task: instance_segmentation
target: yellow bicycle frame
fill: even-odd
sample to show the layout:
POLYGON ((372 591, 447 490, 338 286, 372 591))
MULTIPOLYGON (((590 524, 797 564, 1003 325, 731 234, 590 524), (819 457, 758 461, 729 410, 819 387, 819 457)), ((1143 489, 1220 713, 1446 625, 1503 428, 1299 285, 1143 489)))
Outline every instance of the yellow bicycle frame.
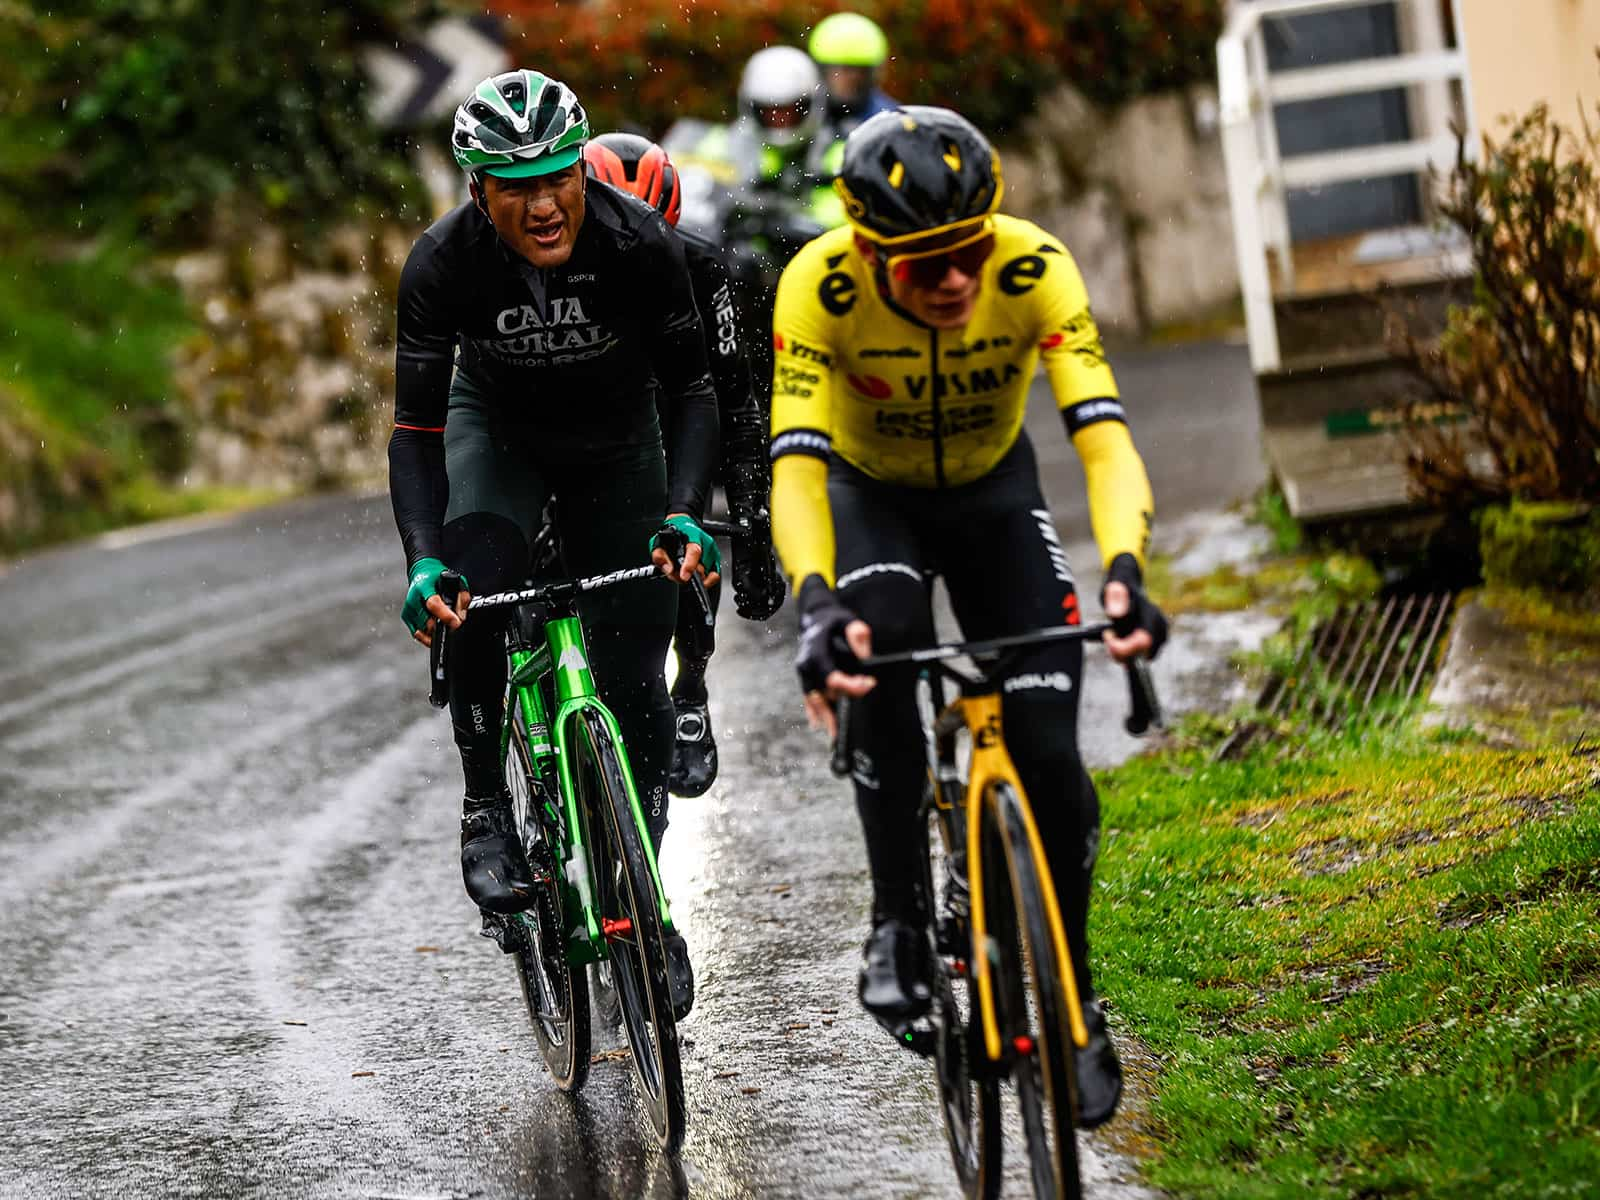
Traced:
POLYGON ((972 957, 977 980, 986 1051, 991 1060, 1001 1060, 1003 1051, 994 1001, 994 983, 988 950, 989 938, 984 907, 983 865, 980 841, 980 805, 988 803, 993 786, 1003 781, 1012 785, 1018 797, 1029 844, 1043 896, 1046 917, 1065 983, 1070 1031, 1076 1047, 1085 1047, 1089 1041, 1076 989, 1075 973, 1053 882, 1028 799, 1006 747, 1001 722, 1001 696, 997 692, 956 698, 948 707, 960 712, 971 737, 971 757, 966 794, 967 871, 970 884, 972 957))

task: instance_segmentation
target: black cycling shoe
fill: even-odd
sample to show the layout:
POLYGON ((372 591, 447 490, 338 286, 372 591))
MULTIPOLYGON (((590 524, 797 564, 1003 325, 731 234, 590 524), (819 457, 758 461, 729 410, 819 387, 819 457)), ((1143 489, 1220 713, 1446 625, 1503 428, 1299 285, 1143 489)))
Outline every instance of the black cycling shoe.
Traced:
POLYGON ((863 960, 858 979, 858 995, 864 1008, 881 1021, 898 1023, 914 1019, 929 1011, 932 997, 927 934, 920 925, 893 918, 876 923, 864 947, 863 960))
POLYGON ((1091 995, 1082 1010, 1089 1037, 1087 1047, 1074 1050, 1079 1102, 1078 1127, 1091 1130, 1107 1122, 1115 1113, 1122 1093, 1123 1081, 1121 1066, 1108 1030, 1103 1007, 1100 1001, 1091 995))
POLYGON ((698 703, 674 697, 673 701, 676 713, 676 729, 673 760, 668 781, 669 793, 682 798, 694 798, 703 795, 713 785, 718 773, 718 754, 706 703, 698 703))
POLYGON ((686 942, 682 934, 674 932, 665 937, 664 942, 669 988, 675 1021, 682 1021, 692 1010, 694 998, 694 977, 686 942))
POLYGON ((526 910, 534 901, 532 872, 515 829, 509 793, 483 800, 466 798, 461 824, 461 859, 464 882, 468 894, 481 909, 491 913, 510 914, 526 910))

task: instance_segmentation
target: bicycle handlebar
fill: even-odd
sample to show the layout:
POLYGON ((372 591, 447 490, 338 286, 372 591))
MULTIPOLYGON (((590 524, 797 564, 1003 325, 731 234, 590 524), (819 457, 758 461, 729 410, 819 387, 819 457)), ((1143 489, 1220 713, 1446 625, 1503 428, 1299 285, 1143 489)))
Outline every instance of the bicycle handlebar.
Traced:
POLYGON ((752 516, 743 516, 726 521, 707 519, 699 522, 701 528, 710 535, 732 537, 766 532, 771 524, 768 515, 764 510, 752 516))
MULTIPOLYGON (((671 578, 653 563, 642 567, 628 568, 590 577, 555 581, 527 588, 473 597, 468 603, 468 611, 517 605, 525 603, 557 603, 570 601, 582 594, 599 590, 625 582, 653 577, 666 580, 671 578)), ((430 703, 438 709, 448 704, 448 628, 441 623, 435 626, 430 647, 430 703)), ((456 570, 448 569, 440 574, 437 593, 453 610, 460 592, 462 577, 456 570)), ((703 614, 708 634, 714 627, 714 615, 703 583, 697 573, 688 582, 703 614)))
POLYGON ((987 655, 1004 649, 1060 641, 1093 640, 1113 628, 1110 622, 1101 622, 1096 624, 1053 627, 981 641, 939 644, 931 647, 871 656, 859 662, 867 673, 880 666, 938 661, 959 657, 987 655))
MULTIPOLYGON (((1114 627, 1110 621, 1086 625, 1053 627, 981 641, 942 644, 918 649, 871 656, 859 661, 860 670, 870 675, 876 667, 941 662, 953 658, 989 655, 1003 650, 1062 641, 1084 641, 1098 638, 1114 627)), ((1124 663, 1129 690, 1129 711, 1123 726, 1130 735, 1142 736, 1151 729, 1165 730, 1165 721, 1146 658, 1135 658, 1124 663)), ((831 773, 841 777, 849 774, 851 754, 848 733, 852 704, 851 697, 839 698, 836 708, 837 728, 830 759, 831 773)))

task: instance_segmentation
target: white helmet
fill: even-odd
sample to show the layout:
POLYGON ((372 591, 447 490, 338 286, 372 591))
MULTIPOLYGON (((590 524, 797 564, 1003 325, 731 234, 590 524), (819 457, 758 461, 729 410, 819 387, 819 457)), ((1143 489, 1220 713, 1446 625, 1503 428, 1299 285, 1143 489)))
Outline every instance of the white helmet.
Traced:
POLYGON ((777 147, 793 146, 809 140, 820 126, 822 115, 820 72, 811 57, 798 47, 772 46, 758 52, 746 63, 739 86, 739 110, 757 124, 764 142, 777 147), (795 110, 792 123, 776 127, 768 123, 767 115, 773 110, 795 110))

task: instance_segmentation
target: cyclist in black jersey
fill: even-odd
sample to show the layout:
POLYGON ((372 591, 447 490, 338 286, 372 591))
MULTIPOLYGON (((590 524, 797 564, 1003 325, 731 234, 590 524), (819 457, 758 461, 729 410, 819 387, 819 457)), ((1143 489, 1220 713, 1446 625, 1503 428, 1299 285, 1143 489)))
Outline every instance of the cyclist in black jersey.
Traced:
MULTIPOLYGON (((636 196, 662 214, 683 242, 696 301, 704 325, 706 348, 719 407, 722 445, 717 474, 726 492, 731 517, 753 531, 735 539, 733 582, 737 611, 749 620, 767 620, 782 604, 783 588, 766 525, 770 480, 767 453, 767 416, 754 390, 723 250, 706 237, 678 226, 682 195, 678 174, 663 148, 638 134, 608 133, 592 139, 583 150, 589 175, 636 196)), ((716 779, 718 759, 704 680, 713 644, 692 606, 681 604, 675 640, 678 668, 671 691, 676 713, 676 743, 668 791, 680 797, 702 796, 716 779)), ((720 601, 720 585, 708 589, 714 613, 720 601)))
MULTIPOLYGON (((440 219, 418 239, 402 272, 398 308, 395 429, 389 447, 391 494, 411 580, 402 616, 418 641, 428 643, 437 621, 453 629, 450 710, 465 777, 461 867, 468 892, 483 909, 511 913, 531 903, 529 868, 514 831, 498 736, 506 678, 501 609, 464 619, 467 591, 454 611, 435 592, 446 563, 461 573, 469 589, 487 594, 518 586, 528 570, 531 539, 549 496, 557 495, 564 568, 576 576, 632 567, 650 550, 666 572, 686 581, 699 569, 714 584, 719 563, 716 544, 699 526, 718 447, 718 409, 683 248, 658 213, 584 175, 580 154, 588 135, 587 115, 569 88, 537 71, 518 69, 482 81, 456 111, 451 149, 469 177, 472 199, 440 219), (673 565, 654 537, 666 522, 688 540, 682 563, 673 565)), ((580 604, 599 690, 619 719, 656 844, 666 827, 666 783, 673 743, 673 711, 662 670, 676 615, 676 588, 640 587, 602 592, 580 604)), ((693 976, 681 936, 667 943, 674 1008, 688 1013, 693 976)))

